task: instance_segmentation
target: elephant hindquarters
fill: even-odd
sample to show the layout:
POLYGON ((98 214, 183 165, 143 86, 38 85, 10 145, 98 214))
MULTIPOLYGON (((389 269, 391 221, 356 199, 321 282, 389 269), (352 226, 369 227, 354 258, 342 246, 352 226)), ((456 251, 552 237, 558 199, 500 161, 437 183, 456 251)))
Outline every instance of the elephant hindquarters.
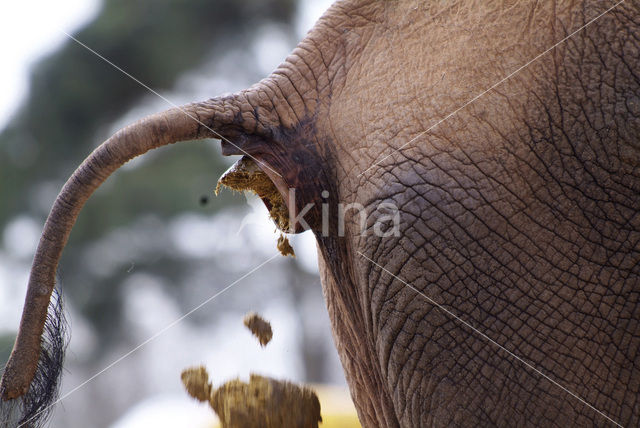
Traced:
MULTIPOLYGON (((616 216, 593 218, 592 213, 598 206, 585 194, 570 188, 552 179, 542 160, 533 153, 523 157, 525 142, 512 141, 512 154, 468 162, 469 153, 452 147, 447 154, 413 156, 391 173, 398 182, 377 194, 381 197, 369 206, 391 201, 398 206, 400 234, 382 238, 371 232, 353 241, 364 256, 359 258, 359 286, 370 306, 369 318, 363 322, 369 326, 381 377, 387 381, 383 390, 391 395, 397 417, 402 426, 455 425, 588 425, 604 422, 637 420, 638 374, 632 369, 640 364, 635 350, 640 346, 640 327, 636 321, 639 306, 640 268, 640 227, 618 222, 616 216), (518 168, 519 180, 504 179, 515 174, 507 166, 518 168)), ((636 203, 630 196, 624 204, 603 200, 599 209, 622 213, 636 203)))

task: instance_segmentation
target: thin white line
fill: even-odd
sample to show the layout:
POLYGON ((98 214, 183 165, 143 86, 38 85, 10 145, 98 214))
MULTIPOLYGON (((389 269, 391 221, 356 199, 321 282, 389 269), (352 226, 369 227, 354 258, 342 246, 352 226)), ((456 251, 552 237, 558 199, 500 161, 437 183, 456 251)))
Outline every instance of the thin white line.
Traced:
POLYGON ((431 303, 490 342, 523 364, 566 392, 610 421, 619 427, 623 427, 623 426, 565 387, 545 374, 534 366, 501 345, 463 319, 458 316, 435 301, 422 292, 394 274, 359 251, 358 252, 361 256, 387 273, 426 299, 431 303))
POLYGON ((469 105, 513 76, 567 40, 618 6, 626 0, 622 0, 617 3, 567 36, 514 71, 502 79, 455 110, 425 130, 418 134, 409 141, 393 151, 383 158, 375 162, 369 167, 360 173, 357 177, 360 177, 372 168, 378 165, 396 152, 400 150, 451 117, 469 105))
POLYGON ((135 352, 167 331, 199 309, 210 302, 241 281, 280 255, 280 252, 273 256, 248 272, 241 277, 230 284, 220 291, 216 293, 197 306, 192 309, 157 332, 152 336, 125 354, 120 357, 98 372, 68 392, 53 403, 41 410, 16 428, 20 428, 41 413, 54 406, 104 373, 128 357, 135 352))
POLYGON ((187 116, 210 131, 222 140, 223 140, 235 147, 260 165, 266 167, 280 177, 282 177, 278 172, 274 170, 265 163, 260 161, 232 142, 205 124, 195 117, 188 113, 181 107, 177 105, 148 86, 132 75, 79 40, 63 30, 59 30, 69 38, 77 43, 128 77, 152 93, 160 98, 173 107, 183 112, 187 116))

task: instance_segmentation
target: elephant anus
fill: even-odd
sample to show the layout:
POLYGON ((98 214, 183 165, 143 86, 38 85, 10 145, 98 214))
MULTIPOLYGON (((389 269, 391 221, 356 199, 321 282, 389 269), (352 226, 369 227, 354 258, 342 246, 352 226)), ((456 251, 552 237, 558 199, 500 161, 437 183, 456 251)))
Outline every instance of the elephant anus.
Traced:
MULTIPOLYGON (((223 155, 241 155, 246 168, 259 168, 273 184, 264 200, 268 208, 287 206, 274 217, 291 232, 311 231, 317 239, 322 285, 336 345, 362 426, 637 426, 640 422, 640 19, 640 4, 634 0, 537 2, 499 0, 447 2, 346 0, 336 2, 273 74, 244 91, 156 114, 121 130, 95 150, 73 174, 57 198, 45 226, 33 264, 19 333, 0 388, 3 409, 39 390, 32 379, 50 379, 58 364, 42 362, 42 356, 59 355, 42 345, 60 343, 42 337, 56 332, 56 312, 49 309, 57 265, 76 216, 92 192, 123 163, 155 147, 198 138, 220 138, 223 155)), ((38 400, 21 418, 29 423, 48 403, 38 400)))

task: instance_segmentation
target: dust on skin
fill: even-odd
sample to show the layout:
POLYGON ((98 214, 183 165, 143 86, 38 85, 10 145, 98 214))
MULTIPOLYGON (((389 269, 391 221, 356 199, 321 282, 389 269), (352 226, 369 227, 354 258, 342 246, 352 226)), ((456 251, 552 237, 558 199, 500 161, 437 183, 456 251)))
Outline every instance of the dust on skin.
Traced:
POLYGON ((317 428, 322 419, 320 413, 320 404, 315 392, 308 388, 289 382, 252 374, 248 383, 235 379, 228 381, 215 390, 209 381, 208 374, 203 366, 185 369, 181 376, 183 384, 191 396, 201 402, 208 402, 220 419, 222 428, 308 428, 317 428))
MULTIPOLYGON (((289 220, 288 209, 276 187, 268 177, 258 166, 255 161, 247 156, 243 156, 240 160, 233 165, 230 169, 225 172, 218 182, 214 193, 218 195, 222 186, 238 192, 251 191, 263 200, 269 211, 270 216, 280 230, 289 230, 289 220)), ((283 256, 291 255, 295 257, 294 251, 289 242, 287 237, 281 234, 277 242, 277 248, 283 256)))
POLYGON ((250 312, 245 315, 243 322, 245 326, 249 329, 263 347, 269 343, 273 336, 272 329, 270 323, 262 318, 261 316, 254 312, 250 312))

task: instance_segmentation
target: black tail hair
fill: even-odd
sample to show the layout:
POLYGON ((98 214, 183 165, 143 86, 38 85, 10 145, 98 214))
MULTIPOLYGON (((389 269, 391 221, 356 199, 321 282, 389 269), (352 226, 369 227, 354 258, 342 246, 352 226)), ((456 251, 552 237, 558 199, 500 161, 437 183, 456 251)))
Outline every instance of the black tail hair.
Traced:
POLYGON ((54 288, 42 337, 41 352, 36 372, 27 394, 16 399, 5 401, 0 401, 0 426, 8 428, 34 428, 43 427, 52 413, 53 405, 58 397, 60 380, 61 376, 65 351, 68 343, 68 325, 64 315, 62 295, 54 288))

